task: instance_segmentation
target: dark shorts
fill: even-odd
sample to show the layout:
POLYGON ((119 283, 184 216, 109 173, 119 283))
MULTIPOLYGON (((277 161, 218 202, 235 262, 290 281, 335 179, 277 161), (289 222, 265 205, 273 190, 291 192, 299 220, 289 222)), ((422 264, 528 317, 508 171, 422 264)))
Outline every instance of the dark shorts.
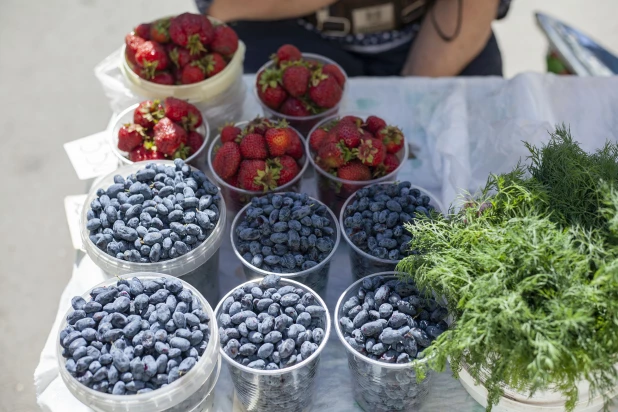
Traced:
MULTIPOLYGON (((282 21, 256 22, 243 21, 231 24, 247 47, 244 66, 246 73, 256 73, 259 69, 282 44, 294 44, 303 52, 319 54, 332 59, 342 66, 349 76, 394 76, 399 75, 405 63, 412 43, 407 43, 388 51, 376 54, 362 54, 348 51, 341 48, 336 42, 322 38, 319 34, 307 30, 298 24, 296 20, 286 20, 282 21)), ((502 76, 502 62, 500 50, 493 32, 483 51, 458 75, 463 76, 502 76)))

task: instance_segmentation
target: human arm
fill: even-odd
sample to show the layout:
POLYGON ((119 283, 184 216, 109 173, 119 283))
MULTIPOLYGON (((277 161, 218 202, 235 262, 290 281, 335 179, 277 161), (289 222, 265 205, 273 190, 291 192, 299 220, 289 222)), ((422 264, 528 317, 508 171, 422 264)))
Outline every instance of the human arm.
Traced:
POLYGON ((405 76, 426 76, 431 77, 454 76, 460 73, 484 48, 491 35, 491 23, 496 17, 499 0, 437 0, 435 4, 425 17, 418 35, 413 43, 401 74, 405 76), (438 30, 432 22, 431 13, 434 13, 435 21, 440 30, 448 37, 456 33, 459 8, 461 4, 461 25, 458 35, 450 42, 446 41, 440 37, 438 30))
POLYGON ((226 22, 241 20, 276 20, 301 17, 316 11, 335 2, 337 0, 214 0, 209 9, 208 14, 213 17, 226 22))

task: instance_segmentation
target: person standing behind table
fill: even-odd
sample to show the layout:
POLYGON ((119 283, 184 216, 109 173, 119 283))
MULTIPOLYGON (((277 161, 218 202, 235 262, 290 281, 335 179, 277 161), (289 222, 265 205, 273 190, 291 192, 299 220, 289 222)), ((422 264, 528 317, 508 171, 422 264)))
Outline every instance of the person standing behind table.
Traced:
POLYGON ((491 27, 492 20, 506 16, 511 0, 257 0, 196 0, 199 11, 231 24, 246 44, 245 71, 254 74, 282 44, 293 44, 302 51, 326 56, 340 64, 349 76, 387 76, 391 75, 439 77, 460 75, 467 76, 502 75, 501 53, 491 27))

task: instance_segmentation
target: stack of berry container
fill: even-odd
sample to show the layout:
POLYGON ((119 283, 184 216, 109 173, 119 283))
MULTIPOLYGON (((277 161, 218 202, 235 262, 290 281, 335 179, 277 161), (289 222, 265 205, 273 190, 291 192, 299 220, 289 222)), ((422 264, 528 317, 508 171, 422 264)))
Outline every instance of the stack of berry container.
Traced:
MULTIPOLYGON (((239 188, 230 184, 217 175, 213 167, 213 162, 217 150, 222 144, 220 135, 217 135, 210 144, 208 152, 208 159, 209 175, 213 177, 215 182, 219 186, 221 193, 232 216, 239 212, 254 197, 263 195, 271 192, 255 192, 239 188)), ((298 161, 301 166, 299 173, 289 182, 276 188, 277 192, 291 191, 296 192, 300 192, 302 177, 307 169, 309 163, 306 152, 298 161)), ((250 123, 247 121, 241 121, 234 125, 242 129, 250 123)), ((302 134, 292 127, 290 129, 294 129, 304 144, 305 142, 302 134)))
MULTIPOLYGON (((320 55, 309 53, 302 53, 303 59, 316 61, 325 65, 330 64, 337 66, 345 77, 345 86, 343 90, 344 94, 339 102, 333 107, 317 114, 306 116, 289 116, 274 110, 265 105, 259 97, 257 91, 255 84, 254 87, 254 93, 262 109, 264 116, 273 119, 284 119, 293 127, 300 131, 304 137, 307 137, 310 130, 318 123, 325 118, 330 117, 338 113, 340 105, 345 96, 345 91, 347 90, 348 78, 344 70, 334 61, 326 57, 320 55)), ((258 70, 258 74, 274 66, 276 62, 269 61, 258 70)))
MULTIPOLYGON (((291 286, 313 294, 316 304, 325 309, 321 325, 324 332, 320 345, 310 356, 300 362, 285 368, 272 370, 251 368, 238 363, 227 354, 222 346, 221 355, 227 363, 234 385, 237 398, 247 412, 299 412, 310 411, 313 402, 315 382, 320 360, 320 355, 327 343, 330 335, 331 325, 330 313, 325 303, 315 292, 304 285, 292 280, 281 278, 277 287, 291 286)), ((220 302, 214 311, 218 321, 223 311, 223 307, 227 299, 231 297, 236 289, 240 289, 250 284, 259 284, 264 279, 256 279, 253 281, 244 283, 228 293, 220 302)), ((223 325, 219 324, 220 330, 223 325)))
MULTIPOLYGON (((209 302, 197 290, 183 281, 183 287, 191 291, 199 300, 205 313, 209 316, 210 335, 209 342, 199 361, 184 375, 170 384, 147 393, 128 395, 114 395, 100 392, 90 388, 79 382, 67 370, 65 366, 66 359, 62 355, 63 349, 58 338, 57 349, 58 369, 62 379, 73 396, 93 410, 99 412, 177 412, 194 411, 207 412, 214 411, 214 388, 219 376, 221 365, 219 350, 219 337, 217 331, 217 321, 209 302)), ((169 276, 158 273, 133 273, 119 278, 129 280, 137 276, 141 281, 158 279, 169 276)), ((111 278, 91 288, 114 286, 119 279, 111 278)), ((81 296, 88 302, 90 298, 90 290, 81 296)), ((66 316, 59 330, 65 329, 67 325, 66 316)), ((70 308, 66 315, 70 314, 74 310, 70 308)))
POLYGON ((375 179, 358 181, 342 179, 322 169, 316 162, 315 158, 316 154, 311 148, 309 141, 309 137, 319 127, 339 118, 342 118, 347 115, 357 116, 363 118, 367 117, 367 113, 349 112, 329 117, 324 119, 314 126, 306 137, 306 152, 309 158, 310 163, 316 171, 316 181, 318 198, 337 214, 339 214, 343 204, 349 196, 361 188, 377 183, 396 180, 397 175, 405 163, 408 158, 409 152, 408 144, 404 142, 403 146, 396 156, 399 160, 399 165, 390 173, 375 179))
MULTIPOLYGON (((199 82, 190 84, 170 85, 155 83, 142 78, 132 70, 126 56, 126 45, 122 45, 121 54, 120 70, 125 80, 126 86, 137 96, 150 99, 160 99, 170 96, 186 100, 200 108, 208 118, 212 126, 216 128, 228 121, 233 121, 241 115, 243 102, 245 97, 246 87, 242 78, 243 72, 243 65, 246 48, 245 44, 239 40, 237 49, 228 64, 222 71, 215 75, 199 82)), ((214 26, 223 24, 214 18, 208 17, 214 26)))
MULTIPOLYGON (((373 280, 378 277, 382 277, 384 281, 397 280, 397 272, 381 272, 357 281, 344 291, 336 305, 334 322, 337 335, 347 352, 349 370, 351 375, 354 399, 365 412, 417 411, 428 394, 434 372, 427 369, 425 379, 418 383, 415 369, 409 362, 399 363, 387 363, 361 354, 348 343, 340 321, 343 315, 345 305, 350 299, 359 295, 359 290, 366 291, 363 287, 363 281, 373 280)), ((427 362, 424 358, 415 362, 427 362)))
MULTIPOLYGON (((349 254, 351 270, 355 278, 358 279, 380 272, 394 271, 400 259, 395 260, 387 258, 380 258, 372 255, 362 250, 352 242, 345 229, 345 219, 350 216, 346 212, 347 207, 356 200, 357 192, 355 192, 346 200, 341 209, 339 220, 343 238, 349 246, 349 254)), ((414 189, 430 198, 430 203, 438 212, 445 212, 444 208, 436 196, 424 189, 414 185, 410 185, 410 190, 414 189)), ((398 182, 384 182, 376 184, 384 186, 398 184, 398 182)))
MULTIPOLYGON (((330 265, 339 245, 341 234, 340 226, 334 213, 326 206, 327 211, 326 216, 330 223, 330 227, 335 228, 335 233, 333 237, 334 245, 332 250, 325 259, 312 268, 293 273, 275 273, 285 279, 293 280, 301 283, 314 290, 324 298, 329 275, 330 265)), ((252 206, 251 202, 243 208, 236 216, 232 223, 230 234, 231 238, 232 247, 237 257, 243 265, 243 269, 247 280, 252 280, 259 279, 269 274, 275 272, 270 272, 255 266, 243 258, 242 254, 237 247, 239 239, 236 229, 244 219, 248 208, 252 206)), ((319 206, 324 204, 314 198, 308 198, 319 206)), ((285 195, 283 192, 278 194, 285 195)))
MULTIPOLYGON (((135 104, 122 112, 117 116, 112 131, 108 136, 110 146, 115 155, 119 158, 121 164, 133 164, 132 160, 129 160, 127 152, 121 151, 118 147, 118 133, 123 125, 133 123, 134 121, 134 111, 138 108, 139 104, 135 104)), ((210 128, 204 113, 202 113, 202 124, 195 131, 203 135, 204 141, 199 150, 189 156, 185 160, 185 162, 201 170, 206 170, 207 151, 207 147, 210 135, 210 128)))
POLYGON ((89 231, 86 226, 88 220, 87 215, 91 204, 97 197, 97 190, 101 188, 106 189, 114 184, 114 176, 119 175, 125 178, 143 168, 150 163, 174 166, 174 161, 157 161, 149 162, 140 162, 121 167, 98 181, 93 186, 85 201, 80 220, 81 235, 83 247, 88 255, 99 268, 110 277, 137 272, 148 272, 163 273, 177 277, 192 285, 211 302, 218 302, 218 294, 219 282, 218 278, 219 264, 219 249, 223 240, 226 226, 226 208, 224 199, 220 198, 219 211, 220 215, 215 227, 207 238, 193 250, 186 254, 172 259, 147 263, 131 262, 113 257, 95 245, 89 237, 89 231))

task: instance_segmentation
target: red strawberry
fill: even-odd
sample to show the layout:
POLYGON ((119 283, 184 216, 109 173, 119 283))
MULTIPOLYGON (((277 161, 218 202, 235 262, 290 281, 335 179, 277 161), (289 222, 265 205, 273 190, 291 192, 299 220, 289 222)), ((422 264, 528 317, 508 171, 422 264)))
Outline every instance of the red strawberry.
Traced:
POLYGON ((203 135, 195 131, 190 131, 187 138, 187 143, 190 148, 190 153, 191 155, 199 151, 199 150, 202 146, 204 139, 203 135))
POLYGON ((277 111, 287 96, 287 93, 281 84, 282 80, 280 71, 273 68, 268 68, 258 74, 256 81, 256 87, 259 98, 266 106, 277 111))
POLYGON ((289 61, 294 61, 302 59, 302 55, 299 49, 294 46, 289 44, 285 44, 280 47, 277 51, 274 57, 276 61, 279 65, 284 62, 289 61))
POLYGON ((239 145, 234 142, 226 142, 217 151, 213 160, 213 169, 221 178, 226 179, 235 175, 238 170, 241 160, 241 155, 239 145))
POLYGON ((357 156, 360 161, 364 164, 368 166, 376 166, 380 164, 384 161, 386 154, 386 150, 381 140, 373 138, 367 139, 362 139, 360 144, 358 148, 354 149, 357 156))
POLYGON ((356 116, 352 115, 347 115, 342 118, 341 117, 340 123, 348 123, 356 126, 359 127, 363 124, 363 120, 360 118, 356 116))
POLYGON ((142 38, 134 34, 127 34, 125 37, 125 43, 126 47, 125 52, 126 57, 129 62, 134 65, 138 64, 136 59, 136 55, 138 48, 146 41, 142 38))
POLYGON ((343 91, 342 89, 334 78, 330 76, 322 74, 322 75, 312 81, 312 84, 309 90, 309 95, 315 104, 323 108, 331 108, 337 105, 341 99, 343 91))
POLYGON ((169 44, 167 48, 169 58, 173 62, 176 67, 181 68, 185 67, 188 64, 195 60, 195 57, 190 55, 189 51, 187 49, 171 44, 169 44))
POLYGON ((180 79, 182 84, 190 84, 199 82, 205 80, 206 76, 203 70, 200 66, 199 62, 192 62, 184 67, 182 70, 180 79))
POLYGON ((341 123, 336 131, 338 139, 343 140, 344 144, 349 148, 355 148, 359 146, 360 142, 360 135, 359 128, 351 123, 341 123))
POLYGON ((147 80, 155 76, 155 71, 166 69, 169 63, 167 55, 164 48, 158 43, 151 41, 146 41, 138 47, 135 57, 138 64, 144 68, 147 80))
POLYGON ((154 83, 165 85, 174 85, 175 83, 175 79, 173 75, 169 72, 167 71, 161 71, 155 73, 154 77, 153 77, 149 80, 154 83))
POLYGON ((342 166, 337 169, 337 177, 347 180, 358 181, 371 180, 371 172, 368 166, 365 165, 358 160, 353 160, 348 163, 342 166))
POLYGON ((183 100, 172 97, 167 97, 164 102, 165 112, 165 116, 173 121, 181 124, 190 130, 193 130, 201 125, 203 122, 202 116, 199 110, 193 105, 183 100))
POLYGON ((211 43, 214 37, 214 29, 211 22, 206 18, 197 14, 187 13, 183 13, 172 19, 170 24, 169 31, 170 37, 173 42, 188 49, 192 55, 207 51, 205 47, 211 43))
POLYGON ((378 131, 387 126, 386 122, 382 119, 376 116, 369 116, 366 120, 365 124, 365 128, 370 132, 375 135, 378 131))
POLYGON ((375 135, 382 140, 388 153, 396 153, 403 148, 404 143, 404 139, 402 131, 398 128, 394 126, 388 126, 383 128, 375 135))
POLYGON ((204 64, 205 72, 207 77, 212 77, 218 74, 226 68, 227 64, 222 55, 218 53, 209 53, 200 61, 204 64))
POLYGON ((345 145, 340 142, 333 142, 331 141, 321 146, 318 152, 317 162, 323 169, 329 170, 341 167, 352 158, 352 154, 349 149, 345 147, 345 145))
POLYGON ((383 166, 384 166, 384 175, 391 173, 400 166, 400 162, 396 155, 392 154, 393 153, 388 153, 385 158, 383 166))
POLYGON ((223 179, 224 181, 232 186, 236 187, 240 187, 238 185, 238 175, 236 174, 229 178, 225 179, 223 179))
POLYGON ((128 152, 141 145, 143 141, 145 134, 144 128, 137 124, 133 124, 127 123, 122 126, 119 130, 118 135, 118 149, 128 152))
POLYGON ((276 185, 281 186, 291 181, 297 176, 300 171, 300 169, 296 161, 291 156, 285 155, 274 159, 275 167, 279 169, 279 178, 276 185))
POLYGON ((270 155, 274 157, 284 155, 289 148, 291 142, 290 135, 293 131, 286 127, 277 127, 266 130, 265 137, 270 155))
POLYGON ((142 161, 149 160, 165 159, 165 156, 161 153, 157 151, 153 150, 147 148, 142 145, 132 150, 129 154, 129 160, 133 162, 138 162, 142 161))
POLYGON ((273 127, 273 123, 268 119, 258 116, 251 120, 248 124, 246 128, 247 131, 258 134, 263 135, 265 134, 267 130, 273 127))
POLYGON ((292 97, 288 97, 283 103, 280 108, 279 111, 283 114, 290 116, 300 117, 305 116, 309 116, 311 113, 307 108, 305 104, 300 100, 296 98, 292 97))
POLYGON ((294 97, 299 97, 307 93, 309 81, 311 77, 311 73, 307 67, 301 66, 291 66, 284 69, 282 76, 282 82, 284 87, 289 94, 294 97))
POLYGON ((318 152, 323 142, 327 137, 328 136, 328 132, 323 129, 319 128, 315 130, 314 130, 310 136, 309 141, 311 149, 317 152, 318 152))
POLYGON ((286 153, 288 155, 297 160, 303 157, 304 153, 304 147, 303 143, 298 134, 294 131, 290 129, 290 145, 286 153))
POLYGON ((220 134, 222 143, 230 142, 236 140, 236 139, 241 133, 242 132, 240 128, 235 126, 234 124, 225 124, 221 129, 220 134))
POLYGON ((156 41, 160 43, 168 43, 170 40, 169 30, 170 26, 170 18, 165 18, 157 20, 151 24, 150 31, 150 39, 156 41))
POLYGON ((257 191, 264 192, 275 189, 277 186, 277 181, 279 178, 279 169, 269 167, 264 160, 243 160, 240 165, 240 168, 238 174, 238 184, 240 188, 251 191, 257 191))
POLYGON ((159 152, 171 156, 178 150, 181 144, 186 143, 187 139, 187 133, 182 127, 168 118, 164 117, 154 127, 154 142, 159 152))
POLYGON ((221 25, 214 28, 214 38, 210 46, 210 50, 221 54, 225 56, 229 56, 233 55, 236 51, 238 47, 238 37, 235 31, 231 27, 223 25, 221 25))
POLYGON ((337 65, 331 64, 327 64, 322 67, 322 72, 331 76, 335 78, 335 79, 339 85, 339 86, 343 88, 345 84, 345 76, 341 70, 337 65))
POLYGON ((135 27, 134 31, 135 35, 146 40, 150 40, 150 36, 151 24, 149 23, 142 23, 135 27))
POLYGON ((140 103, 134 112, 133 119, 134 123, 138 124, 147 129, 152 128, 159 120, 163 118, 165 114, 159 100, 148 100, 140 103))
POLYGON ((254 133, 250 133, 243 137, 240 143, 240 151, 243 158, 248 159, 265 159, 268 157, 268 153, 266 145, 266 140, 262 135, 254 133))

